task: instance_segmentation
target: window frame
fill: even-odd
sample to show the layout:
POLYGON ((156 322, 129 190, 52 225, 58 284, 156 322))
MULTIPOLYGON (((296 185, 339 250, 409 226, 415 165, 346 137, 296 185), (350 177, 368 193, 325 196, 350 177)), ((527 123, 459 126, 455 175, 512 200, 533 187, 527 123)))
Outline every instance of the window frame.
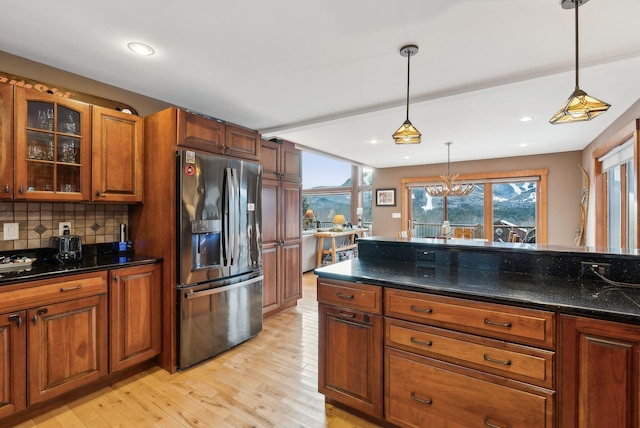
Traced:
MULTIPOLYGON (((548 209, 547 200, 547 187, 548 169, 533 169, 531 170, 523 170, 466 174, 458 174, 457 181, 482 183, 484 187, 484 230, 493 230, 493 185, 492 181, 498 180, 503 181, 507 180, 520 181, 528 177, 538 177, 536 188, 536 244, 547 244, 547 213, 548 209)), ((442 181, 441 176, 426 176, 426 177, 401 178, 400 204, 402 224, 410 228, 410 205, 411 199, 410 188, 419 183, 433 183, 442 181)))
MULTIPOLYGON (((593 166, 593 172, 595 179, 595 234, 596 248, 607 248, 609 239, 608 230, 609 219, 608 214, 608 203, 609 199, 608 190, 607 174, 603 167, 602 158, 612 151, 632 140, 633 148, 633 172, 635 177, 636 193, 640 188, 639 163, 640 119, 636 119, 616 133, 610 140, 593 150, 592 154, 593 166), (600 224, 608 227, 596 227, 600 224)), ((627 234, 629 230, 626 214, 629 202, 626 190, 627 176, 626 166, 621 164, 621 212, 621 237, 620 248, 627 248, 627 234)), ((637 246, 640 241, 640 228, 636 227, 636 233, 635 240, 637 246)), ((638 213, 638 198, 636 195, 635 212, 638 213)))

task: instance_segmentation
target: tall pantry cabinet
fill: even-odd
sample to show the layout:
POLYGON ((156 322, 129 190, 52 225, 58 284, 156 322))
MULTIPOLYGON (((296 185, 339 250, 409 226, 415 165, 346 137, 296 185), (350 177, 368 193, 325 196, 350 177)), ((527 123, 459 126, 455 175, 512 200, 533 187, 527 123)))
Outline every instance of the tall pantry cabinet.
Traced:
POLYGON ((262 215, 262 225, 263 251, 262 255, 264 280, 263 285, 263 315, 268 316, 287 308, 296 305, 298 299, 302 296, 301 239, 302 200, 301 151, 295 148, 294 144, 284 140, 270 141, 262 140, 261 162, 263 166, 262 215))

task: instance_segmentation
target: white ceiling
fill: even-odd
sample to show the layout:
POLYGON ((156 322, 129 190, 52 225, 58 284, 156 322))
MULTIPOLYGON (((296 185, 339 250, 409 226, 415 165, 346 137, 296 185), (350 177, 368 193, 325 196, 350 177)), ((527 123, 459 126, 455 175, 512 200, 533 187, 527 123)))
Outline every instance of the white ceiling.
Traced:
POLYGON ((153 0, 111 0, 105 3, 81 0, 5 2, 2 8, 4 18, 0 30, 1 50, 183 107, 259 130, 266 137, 276 136, 370 166, 385 167, 446 162, 446 141, 453 141, 452 161, 581 150, 640 98, 640 0, 594 0, 580 7, 580 88, 613 106, 608 112, 590 122, 550 125, 547 120, 561 107, 575 87, 574 11, 562 9, 559 0, 185 0, 176 3, 153 0), (390 136, 405 120, 407 59, 399 55, 399 48, 412 42, 421 49, 411 60, 411 121, 424 134, 421 145, 396 146, 390 136), (136 57, 125 47, 130 40, 152 44, 157 54, 151 57, 136 57), (518 120, 525 114, 536 119, 525 123, 518 120))

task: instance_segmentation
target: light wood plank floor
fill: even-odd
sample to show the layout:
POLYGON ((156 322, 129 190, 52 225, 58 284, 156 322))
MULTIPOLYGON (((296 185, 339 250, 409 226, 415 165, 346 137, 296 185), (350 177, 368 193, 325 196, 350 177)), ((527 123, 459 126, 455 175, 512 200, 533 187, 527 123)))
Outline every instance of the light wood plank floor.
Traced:
POLYGON ((171 374, 157 367, 144 372, 21 424, 19 428, 100 427, 293 427, 372 428, 377 426, 323 402, 325 397, 317 392, 317 374, 318 368, 317 343, 318 325, 315 278, 311 272, 303 276, 303 297, 297 306, 265 320, 263 330, 257 337, 207 362, 187 370, 171 374))

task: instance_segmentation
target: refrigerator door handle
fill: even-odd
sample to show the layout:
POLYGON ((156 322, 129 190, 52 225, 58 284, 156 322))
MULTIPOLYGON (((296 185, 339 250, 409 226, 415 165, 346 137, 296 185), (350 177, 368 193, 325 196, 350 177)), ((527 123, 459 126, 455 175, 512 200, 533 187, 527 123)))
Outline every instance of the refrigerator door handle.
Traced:
POLYGON ((238 214, 239 216, 239 187, 237 177, 236 170, 232 168, 226 168, 225 171, 225 220, 226 226, 224 229, 223 251, 224 265, 229 266, 234 265, 238 249, 239 223, 238 214))

